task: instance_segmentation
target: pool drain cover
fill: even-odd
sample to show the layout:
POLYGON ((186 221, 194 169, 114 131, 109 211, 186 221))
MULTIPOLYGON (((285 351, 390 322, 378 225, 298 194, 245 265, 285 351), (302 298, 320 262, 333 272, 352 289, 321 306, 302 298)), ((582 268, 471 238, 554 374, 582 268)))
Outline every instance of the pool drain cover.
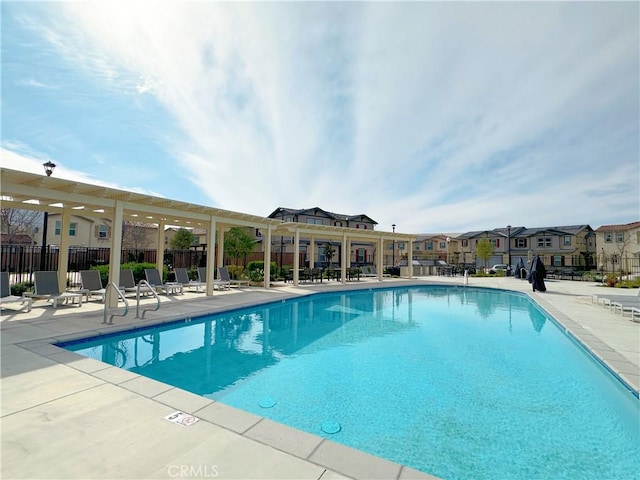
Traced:
POLYGON ((270 397, 265 397, 260 400, 259 405, 260 407, 265 408, 271 408, 276 404, 276 400, 270 397))
POLYGON ((323 422, 321 427, 324 432, 329 434, 333 434, 337 433, 341 430, 341 426, 338 422, 334 421, 325 421, 327 422, 323 422))

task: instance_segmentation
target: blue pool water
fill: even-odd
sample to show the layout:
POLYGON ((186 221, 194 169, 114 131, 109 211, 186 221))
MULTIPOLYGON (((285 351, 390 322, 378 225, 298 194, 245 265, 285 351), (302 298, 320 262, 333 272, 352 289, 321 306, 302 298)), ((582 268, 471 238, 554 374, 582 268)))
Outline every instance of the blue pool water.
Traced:
POLYGON ((65 348, 172 385, 446 479, 615 479, 638 478, 640 467, 640 414, 638 400, 626 387, 557 327, 556 323, 524 295, 502 291, 454 287, 413 287, 323 294, 106 337, 68 344, 65 348))

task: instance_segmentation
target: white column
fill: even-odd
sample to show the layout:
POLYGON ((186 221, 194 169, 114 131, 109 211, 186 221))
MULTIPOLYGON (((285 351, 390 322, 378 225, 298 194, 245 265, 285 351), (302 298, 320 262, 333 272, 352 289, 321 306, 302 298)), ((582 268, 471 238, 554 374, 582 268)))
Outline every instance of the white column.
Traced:
MULTIPOLYGON (((109 281, 119 287, 120 283, 119 280, 121 264, 122 237, 123 225, 123 208, 121 202, 116 201, 114 212, 114 216, 112 219, 111 238, 109 272, 109 281)), ((105 302, 109 308, 113 308, 117 307, 118 300, 118 296, 113 294, 113 290, 109 288, 105 302)))
POLYGON ((272 225, 268 225, 267 230, 264 248, 264 288, 270 288, 270 277, 271 255, 272 229, 272 225))
POLYGON ((299 282, 299 272, 300 264, 299 260, 300 240, 300 233, 298 228, 296 228, 294 239, 294 262, 293 266, 294 270, 293 275, 293 282, 294 286, 298 286, 299 282))
POLYGON ((408 243, 408 275, 410 279, 413 278, 413 262, 412 258, 413 246, 413 241, 410 240, 406 243, 408 243))
POLYGON ((346 283, 346 272, 349 256, 350 258, 350 244, 347 237, 346 233, 343 234, 341 249, 342 247, 341 270, 341 281, 343 284, 346 283))
POLYGON ((310 268, 314 268, 315 266, 315 236, 310 236, 310 240, 308 251, 309 264, 310 268))
POLYGON ((383 280, 383 272, 384 266, 383 268, 384 248, 384 238, 381 236, 378 243, 378 253, 376 263, 377 263, 376 268, 378 278, 379 282, 383 280))
POLYGON ((68 262, 69 256, 70 237, 69 235, 71 215, 71 211, 67 209, 63 209, 61 213, 61 238, 59 247, 58 270, 58 282, 60 290, 65 292, 67 285, 68 262))
POLYGON ((216 218, 211 215, 208 233, 207 247, 206 284, 206 295, 209 296, 213 295, 214 285, 213 285, 215 266, 216 237, 216 218))
POLYGON ((161 218, 158 223, 157 242, 157 251, 156 266, 160 274, 161 280, 163 275, 164 257, 164 235, 165 224, 164 219, 161 218))

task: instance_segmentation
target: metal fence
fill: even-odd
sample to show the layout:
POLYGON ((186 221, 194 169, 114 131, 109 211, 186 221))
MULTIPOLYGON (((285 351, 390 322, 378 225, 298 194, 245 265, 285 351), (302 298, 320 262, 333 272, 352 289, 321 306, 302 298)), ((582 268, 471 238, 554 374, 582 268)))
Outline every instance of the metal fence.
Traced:
MULTIPOLYGON (((23 282, 32 281, 32 272, 40 270, 57 270, 59 263, 59 248, 48 246, 43 253, 41 247, 26 245, 1 245, 0 250, 0 263, 1 271, 6 271, 11 273, 12 282, 23 282)), ((110 260, 110 248, 75 248, 71 247, 69 252, 67 271, 71 274, 100 265, 108 265, 110 260)), ((164 264, 171 268, 182 267, 206 266, 207 251, 185 250, 164 250, 164 264)), ((155 263, 157 258, 157 250, 121 249, 121 262, 155 263)))

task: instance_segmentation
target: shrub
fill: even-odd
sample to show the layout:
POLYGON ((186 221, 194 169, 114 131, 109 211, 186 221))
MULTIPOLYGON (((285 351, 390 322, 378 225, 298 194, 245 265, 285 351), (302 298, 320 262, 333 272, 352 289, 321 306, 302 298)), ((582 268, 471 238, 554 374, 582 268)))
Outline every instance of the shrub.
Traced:
POLYGON ((227 268, 231 279, 238 279, 243 278, 244 273, 244 269, 242 266, 238 265, 228 265, 227 268))
POLYGON ((27 281, 29 282, 24 282, 18 283, 11 285, 10 289, 12 295, 21 296, 25 292, 29 292, 33 290, 34 283, 31 281, 27 281))

